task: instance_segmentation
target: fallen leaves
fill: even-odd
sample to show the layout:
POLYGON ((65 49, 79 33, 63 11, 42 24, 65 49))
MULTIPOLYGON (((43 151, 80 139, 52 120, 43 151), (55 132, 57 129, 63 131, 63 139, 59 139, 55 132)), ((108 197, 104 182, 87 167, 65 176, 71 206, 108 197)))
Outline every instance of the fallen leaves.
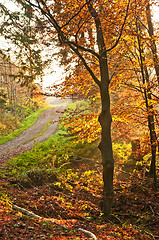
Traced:
POLYGON ((142 226, 153 235, 157 233, 157 215, 154 216, 148 204, 151 202, 151 206, 155 215, 157 210, 157 206, 155 201, 157 194, 150 189, 144 191, 142 190, 145 186, 140 185, 137 178, 133 181, 130 178, 127 182, 121 181, 115 181, 115 199, 113 207, 113 214, 109 221, 106 221, 101 211, 102 197, 102 186, 99 174, 94 169, 91 173, 86 166, 81 169, 79 164, 78 174, 82 176, 76 181, 77 175, 72 173, 72 180, 70 175, 61 175, 61 179, 58 179, 62 187, 60 191, 59 191, 52 187, 51 183, 48 183, 41 186, 33 186, 27 189, 21 189, 15 184, 10 186, 10 182, 5 179, 0 179, 9 196, 17 205, 30 211, 42 217, 41 219, 36 219, 20 214, 16 211, 13 211, 6 201, 1 208, 1 226, 0 239, 6 239, 10 236, 14 239, 83 239, 88 239, 87 236, 78 230, 80 228, 88 231, 94 234, 99 239, 117 239, 146 240, 151 238, 148 234, 144 236, 142 231, 142 226), (54 219, 58 224, 47 223, 42 220, 46 218, 54 219), (74 183, 72 188, 67 188, 67 177, 69 180, 69 184, 74 183), (65 225, 68 229, 63 229, 60 225, 65 225))

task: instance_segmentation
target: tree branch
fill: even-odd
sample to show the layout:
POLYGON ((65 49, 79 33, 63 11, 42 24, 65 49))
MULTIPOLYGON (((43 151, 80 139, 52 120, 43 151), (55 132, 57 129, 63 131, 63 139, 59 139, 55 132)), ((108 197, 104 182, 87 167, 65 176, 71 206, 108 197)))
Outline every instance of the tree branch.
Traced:
POLYGON ((97 34, 97 42, 99 50, 99 54, 101 55, 102 53, 106 53, 105 49, 105 47, 106 49, 104 40, 103 36, 101 23, 98 15, 96 11, 93 7, 91 3, 90 5, 90 1, 86 0, 86 2, 88 6, 89 11, 91 15, 94 20, 96 28, 97 34))
POLYGON ((45 8, 46 8, 47 12, 41 7, 39 0, 36 0, 38 5, 34 4, 29 0, 27 0, 25 1, 31 5, 31 6, 36 8, 40 10, 45 16, 53 26, 56 30, 58 34, 62 34, 62 36, 64 36, 62 31, 61 30, 60 26, 59 25, 53 16, 50 12, 47 6, 43 0, 41 0, 42 3, 45 8))
POLYGON ((119 42, 122 35, 123 29, 124 29, 124 25, 125 25, 128 14, 129 7, 130 3, 130 0, 129 0, 127 5, 126 14, 124 20, 124 21, 121 28, 120 33, 117 40, 116 39, 116 43, 110 48, 106 50, 107 52, 110 51, 117 46, 118 42, 119 42))
MULTIPOLYGON (((40 3, 38 6, 30 2, 30 0, 25 0, 34 7, 37 8, 46 16, 50 23, 52 23, 53 26, 56 30, 58 34, 60 39, 61 39, 62 43, 66 44, 71 48, 73 52, 75 52, 78 57, 79 57, 86 68, 97 85, 100 86, 101 84, 101 83, 95 75, 91 69, 86 62, 83 56, 82 56, 78 50, 79 47, 81 50, 89 52, 93 54, 98 57, 100 56, 97 53, 90 49, 87 49, 73 42, 68 40, 61 29, 61 28, 53 16, 50 12, 44 1, 42 0, 41 1, 44 7, 46 8, 47 12, 40 6, 40 3)), ((87 3, 91 1, 89 0, 87 0, 87 3)), ((39 3, 39 0, 37 0, 37 3, 39 3)))
POLYGON ((80 53, 77 48, 73 47, 69 42, 67 43, 68 45, 72 50, 73 51, 74 51, 81 60, 83 64, 88 71, 95 82, 100 88, 101 83, 98 79, 94 74, 90 67, 88 65, 83 57, 80 53))
MULTIPOLYGON (((75 18, 87 4, 86 2, 84 5, 83 3, 83 5, 76 14, 73 15, 65 24, 60 27, 63 28, 69 24, 73 18, 75 18)), ((90 1, 92 0, 88 0, 90 1)))
POLYGON ((69 43, 76 47, 77 47, 78 50, 78 48, 82 50, 90 53, 94 55, 99 59, 99 54, 94 51, 95 50, 89 49, 88 49, 72 41, 69 41, 69 43))

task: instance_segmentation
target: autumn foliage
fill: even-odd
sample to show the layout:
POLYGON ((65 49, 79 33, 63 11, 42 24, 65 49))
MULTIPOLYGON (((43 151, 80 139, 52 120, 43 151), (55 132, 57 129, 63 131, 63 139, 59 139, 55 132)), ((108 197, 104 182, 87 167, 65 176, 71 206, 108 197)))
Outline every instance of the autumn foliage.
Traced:
MULTIPOLYGON (((29 18, 28 25, 31 33, 30 35, 28 30, 23 28, 22 32, 27 34, 27 39, 24 38, 20 54, 26 48, 30 60, 24 62, 24 72, 28 77, 24 83, 32 84, 32 75, 34 79, 37 72, 40 74, 43 68, 42 61, 37 59, 43 45, 47 52, 45 62, 46 64, 54 58, 62 65, 65 70, 65 80, 60 84, 61 90, 59 92, 59 86, 53 86, 63 98, 67 96, 76 99, 87 99, 87 107, 82 109, 77 105, 75 110, 66 114, 65 125, 69 137, 74 137, 74 142, 85 144, 92 143, 98 144, 101 154, 103 185, 97 186, 102 188, 103 192, 94 193, 96 199, 98 194, 102 196, 102 204, 101 208, 107 218, 111 216, 111 208, 121 210, 123 210, 122 204, 128 204, 129 208, 128 199, 132 200, 125 189, 124 197, 117 193, 115 199, 122 203, 113 208, 114 186, 118 186, 120 190, 124 188, 135 192, 136 209, 139 201, 136 191, 137 183, 131 188, 128 181, 124 184, 118 179, 114 178, 114 170, 117 166, 113 164, 119 154, 113 154, 112 143, 136 143, 137 151, 131 153, 128 159, 133 166, 137 163, 144 170, 136 176, 145 181, 146 174, 153 177, 153 186, 157 189, 156 157, 158 153, 158 103, 159 65, 157 49, 158 43, 158 24, 153 24, 151 8, 156 5, 154 1, 140 0, 84 0, 80 1, 66 0, 59 1, 41 0, 20 0, 16 1, 25 13, 24 16, 29 18), (33 44, 28 44, 31 38, 34 40, 33 44), (38 52, 32 50, 34 46, 38 52), (147 169, 147 161, 149 165, 149 169, 147 169), (40 49, 37 47, 39 42, 40 49)), ((82 207, 92 213, 96 205, 92 206, 89 198, 89 207, 86 205, 75 204, 73 208, 64 203, 57 198, 56 203, 64 204, 63 208, 68 208, 70 216, 73 209, 78 210, 78 218, 86 218, 86 216, 81 215, 82 207)), ((53 196, 39 198, 38 203, 32 208, 36 211, 42 211, 39 206, 43 202, 54 201, 53 196)), ((72 190, 72 196, 78 197, 79 192, 87 189, 77 186, 82 183, 80 182, 73 183, 76 191, 72 190)), ((133 236, 127 236, 128 228, 125 232, 122 228, 119 239, 127 239, 133 236)), ((7 28, 10 34, 10 24, 8 20, 2 24, 7 28)), ((124 171, 120 164, 126 166, 126 162, 118 162, 119 170, 124 171)), ((16 22, 21 27, 18 18, 14 18, 14 27, 16 22)), ((99 229, 103 227, 93 225, 92 229, 99 229)), ((147 190, 140 186, 144 193, 146 198, 147 190)), ((125 214, 134 214, 128 208, 125 214)), ((151 214, 156 215, 151 204, 151 214)), ((91 186, 90 182, 86 184, 91 192, 91 186)), ((99 239, 105 237, 98 234, 99 239)), ((6 37, 7 33, 1 30, 6 37)), ((8 13, 3 7, 3 12, 8 13)), ((65 160, 69 160, 69 155, 65 160)), ((120 147, 117 152, 120 153, 120 147)), ((83 198, 81 201, 85 203, 83 198)))

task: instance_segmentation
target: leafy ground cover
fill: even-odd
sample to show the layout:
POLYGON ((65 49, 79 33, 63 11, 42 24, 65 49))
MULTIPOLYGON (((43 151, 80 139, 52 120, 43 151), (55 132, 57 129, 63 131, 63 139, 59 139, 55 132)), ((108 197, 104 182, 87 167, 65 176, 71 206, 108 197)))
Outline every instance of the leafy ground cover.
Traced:
MULTIPOLYGON (((99 239, 156 239, 159 234, 158 227, 159 219, 157 210, 159 206, 157 197, 158 192, 152 188, 152 180, 144 175, 143 169, 139 169, 134 164, 130 163, 129 157, 130 153, 130 146, 125 143, 114 143, 115 161, 116 159, 114 182, 114 202, 110 219, 105 219, 102 210, 102 191, 103 187, 102 176, 102 170, 100 154, 97 148, 97 143, 83 143, 75 141, 76 136, 69 136, 67 131, 64 127, 64 118, 59 127, 59 131, 47 141, 34 147, 32 151, 22 154, 16 159, 12 158, 5 167, 1 169, 0 180, 0 239, 86 239, 90 238, 82 231, 79 228, 92 232, 99 239), (13 204, 16 205, 42 217, 41 219, 35 219, 29 216, 26 216, 13 208, 13 204), (43 218, 53 219, 55 223, 47 222, 43 218)), ((72 105, 70 110, 74 110, 74 105, 72 105)))
POLYGON ((34 172, 36 178, 25 179, 7 178, 1 177, 1 231, 0 239, 88 239, 77 229, 82 228, 92 232, 97 236, 97 239, 153 239, 152 236, 158 235, 157 194, 145 180, 142 184, 138 179, 134 178, 124 181, 115 179, 115 199, 111 218, 107 221, 104 217, 101 210, 102 200, 102 184, 100 171, 100 167, 93 164, 81 163, 72 164, 71 168, 69 167, 62 173, 57 173, 50 178, 50 174, 43 176, 34 172), (11 204, 13 203, 28 210, 44 218, 53 218, 57 224, 53 224, 25 216, 21 213, 12 209, 11 204), (67 229, 57 225, 59 223, 67 227, 67 229), (36 179, 39 178, 38 185, 36 179))

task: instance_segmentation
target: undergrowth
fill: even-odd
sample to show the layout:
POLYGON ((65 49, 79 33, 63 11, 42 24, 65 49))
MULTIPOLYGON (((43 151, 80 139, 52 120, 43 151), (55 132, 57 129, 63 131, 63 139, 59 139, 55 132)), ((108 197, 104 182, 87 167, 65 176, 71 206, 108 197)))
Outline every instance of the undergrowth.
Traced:
MULTIPOLYGON (((70 136, 67 130, 64 125, 68 114, 76 109, 77 105, 83 112, 83 108, 89 104, 87 103, 78 102, 70 104, 59 125, 58 131, 46 141, 42 143, 35 144, 32 150, 21 154, 16 158, 11 158, 7 163, 4 168, 3 167, 0 173, 8 177, 24 178, 28 178, 28 171, 35 171, 37 168, 40 172, 40 169, 47 171, 63 171, 70 163, 73 160, 80 157, 80 160, 84 158, 94 158, 99 155, 96 142, 90 144, 85 141, 85 143, 80 142, 82 141, 77 141, 77 136, 70 136)), ((33 122, 33 117, 37 116, 43 109, 40 110, 26 119, 27 123, 33 122)), ((18 134, 21 130, 21 127, 17 132, 18 134)), ((11 136, 15 136, 15 134, 11 136)), ((26 129, 26 123, 25 126, 26 129)))
MULTIPOLYGON (((33 112, 22 121, 21 120, 21 119, 16 116, 15 116, 10 113, 5 113, 5 118, 3 119, 3 123, 5 120, 6 124, 5 127, 8 127, 10 128, 10 131, 6 132, 9 134, 5 136, 4 137, 4 132, 0 134, 0 144, 2 144, 18 136, 21 132, 25 130, 35 123, 39 115, 45 110, 49 108, 50 107, 44 107, 46 108, 41 108, 39 109, 35 112, 33 112), (10 125, 13 127, 10 127, 8 126, 10 125), (10 120, 7 120, 8 119, 10 120)), ((2 122, 1 120, 0 124, 0 128, 1 128, 2 122)))
MULTIPOLYGON (((28 172, 35 171, 46 171, 47 173, 52 172, 59 172, 66 171, 72 163, 77 161, 80 162, 86 161, 89 162, 93 161, 98 163, 101 167, 101 157, 100 152, 98 149, 98 145, 99 141, 95 141, 89 144, 86 140, 84 143, 78 138, 78 135, 73 135, 69 133, 69 128, 66 128, 66 122, 70 113, 74 112, 79 115, 84 113, 88 111, 89 106, 90 102, 77 101, 79 102, 69 104, 67 110, 61 119, 59 126, 58 131, 46 141, 42 143, 35 144, 32 150, 21 154, 16 158, 11 158, 7 163, 4 168, 1 169, 1 174, 9 177, 24 178, 28 178, 28 172)), ((127 143, 120 141, 122 142, 114 142, 113 145, 114 158, 118 165, 125 166, 123 165, 131 162, 130 156, 131 154, 131 143, 127 143)), ((36 121, 37 117, 44 109, 39 109, 38 111, 32 114, 25 119, 21 128, 17 130, 12 134, 1 140, 0 139, 0 143, 4 142, 15 137, 22 131, 31 125, 36 121)))
MULTIPOLYGON (((88 226, 86 227, 97 234, 99 239, 105 239, 106 233, 112 239, 151 239, 148 237, 142 237, 140 228, 155 234, 157 227, 157 205, 155 201, 157 194, 151 190, 149 181, 140 179, 137 175, 130 177, 129 173, 123 176, 122 167, 117 175, 117 168, 114 179, 114 193, 113 213, 111 220, 107 223, 104 218, 101 208, 102 200, 102 191, 103 187, 102 174, 101 157, 97 147, 98 142, 89 143, 85 142, 77 141, 78 136, 73 136, 69 134, 69 130, 65 128, 65 122, 70 111, 74 111, 77 105, 72 103, 61 120, 58 131, 45 142, 35 145, 32 150, 22 154, 19 157, 10 159, 6 165, 1 169, 1 179, 7 179, 7 187, 2 191, 3 195, 3 201, 7 203, 8 199, 6 192, 7 191, 9 196, 17 205, 26 208, 29 204, 29 209, 40 216, 47 217, 52 217, 56 218, 62 222, 67 219, 74 221, 76 218, 78 225, 80 222, 88 226), (30 181, 33 185, 29 186, 30 181), (139 226, 139 231, 136 230, 139 226)), ((113 143, 115 164, 126 164, 129 160, 131 152, 131 145, 123 142, 113 143)), ((78 106, 83 108, 83 104, 78 103, 78 106)), ((57 232, 51 230, 54 234, 57 232)))

